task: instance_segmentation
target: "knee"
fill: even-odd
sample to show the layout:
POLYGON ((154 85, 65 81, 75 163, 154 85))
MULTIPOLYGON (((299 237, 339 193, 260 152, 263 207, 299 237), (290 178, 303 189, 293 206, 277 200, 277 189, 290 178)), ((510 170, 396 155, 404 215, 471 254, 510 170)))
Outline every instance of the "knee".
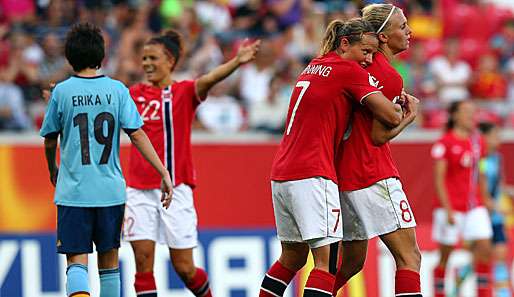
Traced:
POLYGON ((476 259, 476 260, 485 262, 490 260, 492 256, 492 250, 493 252, 492 244, 488 241, 484 240, 478 241, 480 242, 475 243, 474 255, 476 259))
POLYGON ((173 266, 176 272, 183 282, 187 284, 188 283, 192 280, 195 274, 196 269, 193 263, 193 262, 188 259, 175 259, 171 262, 173 262, 173 266))

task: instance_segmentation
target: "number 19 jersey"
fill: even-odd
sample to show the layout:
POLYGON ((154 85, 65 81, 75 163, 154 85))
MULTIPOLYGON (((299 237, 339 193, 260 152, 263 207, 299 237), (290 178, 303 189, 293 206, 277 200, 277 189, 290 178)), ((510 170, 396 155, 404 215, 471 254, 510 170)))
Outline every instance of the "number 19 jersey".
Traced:
POLYGON ((54 89, 46 111, 40 134, 46 138, 60 133, 60 165, 54 200, 57 205, 81 207, 104 207, 117 205, 125 203, 125 183, 121 170, 119 158, 119 139, 120 129, 139 129, 143 123, 141 118, 127 88, 120 82, 104 76, 90 77, 73 76, 57 85, 54 89))
POLYGON ((336 52, 331 52, 323 56, 313 59, 299 76, 291 97, 284 135, 275 158, 272 168, 271 179, 277 181, 296 180, 319 176, 329 179, 337 183, 334 161, 335 152, 341 141, 347 127, 350 114, 352 101, 360 102, 370 94, 380 91, 370 83, 369 74, 355 62, 343 59, 336 52))

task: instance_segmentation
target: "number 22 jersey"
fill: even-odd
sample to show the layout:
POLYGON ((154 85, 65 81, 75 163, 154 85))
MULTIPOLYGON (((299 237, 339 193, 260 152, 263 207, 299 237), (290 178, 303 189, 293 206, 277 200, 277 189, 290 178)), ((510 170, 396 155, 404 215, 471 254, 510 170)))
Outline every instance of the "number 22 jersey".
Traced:
POLYGON ((55 86, 47 108, 40 135, 46 137, 51 137, 60 134, 60 165, 54 200, 57 205, 81 207, 104 207, 117 205, 125 203, 125 182, 121 170, 119 158, 119 137, 120 129, 139 129, 143 124, 135 105, 130 96, 128 89, 120 82, 105 76, 87 77, 73 76, 55 86))
POLYGON ((334 52, 330 52, 320 57, 313 59, 298 78, 290 102, 286 123, 286 128, 272 167, 271 179, 277 181, 296 180, 319 176, 329 179, 337 183, 334 160, 336 150, 343 138, 351 112, 351 102, 359 103, 369 95, 380 91, 370 83, 369 74, 356 62, 344 59, 334 52))
MULTIPOLYGON (((183 183, 195 187, 195 175, 192 161, 191 142, 191 127, 195 112, 198 106, 205 98, 198 98, 196 94, 195 81, 187 80, 185 81, 175 82, 169 87, 163 89, 143 83, 136 84, 130 88, 130 93, 144 122, 143 130, 145 131, 161 160, 170 173, 174 186, 178 186, 183 183)), ((160 189, 161 177, 143 157, 139 152, 136 147, 132 146, 130 152, 129 174, 127 180, 128 186, 139 189, 160 189)))

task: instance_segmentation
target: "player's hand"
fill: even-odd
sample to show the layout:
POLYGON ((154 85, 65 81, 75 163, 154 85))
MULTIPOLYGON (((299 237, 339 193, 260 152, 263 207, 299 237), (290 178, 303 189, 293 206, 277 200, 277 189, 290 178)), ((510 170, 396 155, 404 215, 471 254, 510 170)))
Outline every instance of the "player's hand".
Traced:
POLYGON ((402 108, 405 104, 407 100, 407 94, 403 88, 401 94, 398 98, 397 96, 393 102, 394 103, 396 103, 402 106, 402 108))
POLYGON ((172 195, 173 189, 172 182, 169 173, 165 173, 167 174, 162 178, 161 185, 161 193, 162 191, 161 200, 162 204, 164 208, 168 209, 172 199, 172 195))
POLYGON ((51 93, 54 87, 55 87, 55 83, 51 83, 50 82, 49 89, 43 89, 42 94, 43 100, 44 98, 45 103, 48 103, 50 99, 51 95, 51 93))
POLYGON ((245 39, 239 48, 237 54, 237 59, 240 64, 244 64, 249 62, 253 60, 260 47, 261 40, 257 40, 252 43, 247 39, 245 39))
POLYGON ((416 116, 417 116, 419 103, 421 101, 415 97, 411 95, 407 94, 405 94, 405 98, 406 100, 404 106, 405 108, 405 112, 404 116, 407 117, 412 117, 413 120, 416 116))
POLYGON ((57 183, 58 173, 58 168, 57 168, 52 172, 50 174, 50 180, 53 186, 55 187, 57 183))

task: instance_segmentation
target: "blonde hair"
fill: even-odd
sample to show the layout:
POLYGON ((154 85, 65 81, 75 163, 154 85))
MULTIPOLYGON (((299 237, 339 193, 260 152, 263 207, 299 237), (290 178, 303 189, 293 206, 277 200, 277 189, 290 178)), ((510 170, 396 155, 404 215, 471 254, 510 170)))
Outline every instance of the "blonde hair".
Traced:
POLYGON ((353 44, 362 40, 363 35, 368 34, 374 34, 372 26, 366 21, 361 18, 355 18, 345 22, 338 20, 334 20, 328 25, 321 43, 320 51, 320 55, 324 55, 328 53, 337 49, 340 45, 342 37, 346 37, 350 44, 353 44))
POLYGON ((401 10, 392 4, 370 4, 362 9, 362 18, 370 23, 373 28, 375 33, 379 34, 378 33, 386 31, 390 26, 390 20, 391 16, 395 13, 399 13, 401 10))

